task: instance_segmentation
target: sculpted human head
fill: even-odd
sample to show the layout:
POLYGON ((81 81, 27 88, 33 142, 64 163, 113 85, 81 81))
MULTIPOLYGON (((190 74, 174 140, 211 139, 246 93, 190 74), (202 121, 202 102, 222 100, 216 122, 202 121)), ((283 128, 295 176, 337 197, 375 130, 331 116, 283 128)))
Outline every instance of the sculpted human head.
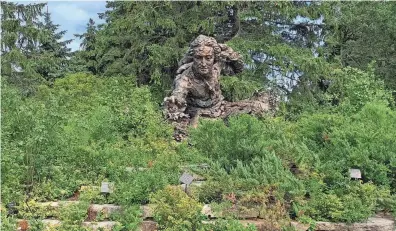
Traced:
POLYGON ((208 78, 212 76, 213 65, 216 63, 221 52, 221 48, 218 44, 214 38, 202 35, 199 35, 190 45, 189 53, 193 60, 193 71, 197 74, 202 77, 208 78))
POLYGON ((212 47, 208 46, 201 46, 194 49, 193 63, 193 67, 195 72, 203 77, 209 77, 212 73, 215 58, 214 55, 214 51, 212 47))

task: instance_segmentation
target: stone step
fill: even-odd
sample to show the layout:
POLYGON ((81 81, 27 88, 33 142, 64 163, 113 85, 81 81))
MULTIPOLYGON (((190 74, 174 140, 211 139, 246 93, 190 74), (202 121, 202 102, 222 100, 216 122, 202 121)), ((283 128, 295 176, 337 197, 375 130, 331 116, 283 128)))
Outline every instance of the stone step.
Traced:
POLYGON ((192 168, 203 169, 208 169, 210 168, 209 164, 205 163, 200 163, 202 164, 195 164, 181 165, 180 168, 184 170, 187 170, 192 168))
MULTIPOLYGON (((121 208, 122 207, 114 204, 91 204, 90 207, 92 210, 97 212, 102 211, 107 211, 110 213, 118 211, 120 211, 121 208)), ((38 203, 36 204, 40 207, 49 207, 57 209, 63 206, 67 206, 73 204, 79 203, 79 201, 59 201, 55 202, 44 202, 38 203)))
POLYGON ((43 207, 59 208, 60 207, 69 205, 79 203, 79 201, 57 201, 53 202, 41 202, 37 203, 38 206, 43 207))
MULTIPOLYGON (((395 222, 392 218, 384 217, 373 217, 368 219, 368 221, 360 223, 347 224, 343 223, 321 222, 317 222, 316 225, 315 231, 396 231, 395 222)), ((112 221, 102 221, 100 222, 83 222, 81 226, 87 227, 92 230, 96 230, 105 229, 111 230, 118 222, 112 221)), ((262 231, 267 230, 271 228, 271 223, 265 220, 261 219, 246 219, 238 221, 246 225, 252 224, 257 227, 258 231, 262 231)), ((157 230, 157 223, 151 220, 146 220, 141 223, 139 231, 153 231, 157 230)), ((50 227, 55 227, 61 225, 61 221, 57 220, 45 219, 41 221, 46 225, 47 229, 50 227)), ((299 231, 304 231, 308 230, 309 226, 298 222, 293 221, 289 224, 299 231)), ((25 228, 28 227, 28 221, 22 220, 18 220, 18 226, 24 224, 25 228)), ((214 220, 207 221, 202 222, 204 223, 212 223, 217 222, 214 220)), ((21 226, 16 230, 23 230, 21 226)))
MULTIPOLYGON (((82 226, 94 231, 105 230, 112 230, 112 228, 118 224, 119 224, 119 222, 111 221, 103 221, 99 222, 82 222, 81 225, 82 226)), ((141 221, 140 227, 138 231, 156 231, 157 229, 157 223, 153 221, 149 220, 145 221, 141 221)), ((45 219, 41 221, 45 224, 45 230, 56 230, 56 227, 61 225, 61 220, 45 219)), ((17 231, 20 231, 29 230, 29 221, 21 220, 18 223, 17 231), (23 224, 24 227, 20 227, 20 225, 21 221, 24 221, 23 224)))
POLYGON ((239 219, 255 219, 260 217, 259 209, 255 208, 234 209, 230 209, 221 211, 214 211, 211 206, 212 205, 206 204, 205 204, 202 209, 202 214, 206 216, 210 219, 221 218, 229 217, 231 215, 239 219))
MULTIPOLYGON (((342 223, 322 222, 317 222, 315 231, 395 231, 395 222, 393 218, 382 215, 370 218, 365 222, 349 224, 342 223)), ((234 216, 238 219, 243 219, 242 223, 251 223, 257 226, 258 228, 263 227, 268 227, 268 223, 261 219, 259 210, 258 208, 230 209, 217 212, 212 209, 211 205, 205 204, 202 209, 202 214, 208 217, 209 219, 224 218, 230 215, 234 216)), ((122 210, 121 206, 110 204, 91 204, 88 210, 88 213, 94 213, 93 219, 97 218, 95 214, 102 213, 107 219, 111 213, 117 212, 122 210)), ((153 205, 151 204, 140 206, 142 213, 141 218, 146 221, 142 224, 143 230, 150 230, 150 227, 154 227, 153 222, 147 220, 153 220, 153 205)), ((105 228, 108 226, 115 225, 115 222, 94 222, 88 221, 83 223, 84 226, 92 227, 94 229, 105 228)), ((78 203, 78 201, 61 201, 57 202, 51 202, 41 203, 42 206, 47 206, 53 208, 59 208, 62 206, 78 203)), ((42 221, 48 226, 55 226, 60 225, 60 220, 46 219, 42 221)), ((290 223, 298 230, 305 231, 308 226, 294 221, 290 223)), ((19 226, 24 225, 23 220, 18 221, 19 226)))
MULTIPOLYGON (((104 221, 100 222, 84 222, 83 221, 82 226, 87 227, 91 230, 95 231, 100 230, 112 230, 112 228, 118 224, 120 224, 119 222, 111 221, 104 221)), ((157 229, 157 223, 153 221, 147 220, 149 221, 142 221, 141 223, 138 231, 156 231, 157 229)))
POLYGON ((140 206, 142 213, 141 217, 144 219, 142 220, 149 219, 153 218, 153 212, 152 205, 148 204, 149 205, 144 205, 140 206))
MULTIPOLYGON (((108 218, 111 213, 115 213, 116 212, 121 211, 121 206, 116 205, 112 204, 91 204, 88 208, 87 212, 89 216, 89 219, 95 219, 98 214, 102 214, 105 218, 108 218)), ((79 203, 79 201, 59 201, 55 202, 47 202, 37 203, 36 206, 38 207, 46 210, 51 212, 46 215, 57 217, 57 213, 54 211, 58 210, 58 211, 62 209, 62 207, 66 207, 73 204, 79 203)))
POLYGON ((116 205, 112 204, 91 204, 88 210, 91 212, 96 213, 102 213, 107 216, 113 213, 121 211, 121 206, 116 205))
POLYGON ((100 222, 82 222, 81 226, 82 225, 84 227, 88 227, 89 229, 94 231, 99 230, 112 230, 112 228, 116 225, 120 223, 113 221, 102 221, 100 222))
POLYGON ((394 220, 390 218, 378 217, 370 217, 366 222, 349 224, 342 223, 322 222, 317 222, 316 225, 316 231, 396 231, 395 222, 394 220))
POLYGON ((147 220, 148 221, 143 221, 140 226, 140 230, 138 231, 157 231, 158 227, 157 228, 157 223, 155 221, 147 220))
MULTIPOLYGON (((96 214, 102 213, 105 217, 107 217, 111 214, 117 212, 122 211, 122 207, 118 205, 112 204, 91 204, 88 208, 87 212, 91 213, 96 214)), ((59 209, 63 207, 63 206, 67 206, 72 204, 79 203, 79 201, 61 201, 57 202, 48 202, 38 203, 37 206, 42 207, 54 209, 59 209)), ((151 210, 151 205, 144 205, 140 206, 142 212, 142 216, 144 218, 142 219, 153 218, 152 209, 151 210)))

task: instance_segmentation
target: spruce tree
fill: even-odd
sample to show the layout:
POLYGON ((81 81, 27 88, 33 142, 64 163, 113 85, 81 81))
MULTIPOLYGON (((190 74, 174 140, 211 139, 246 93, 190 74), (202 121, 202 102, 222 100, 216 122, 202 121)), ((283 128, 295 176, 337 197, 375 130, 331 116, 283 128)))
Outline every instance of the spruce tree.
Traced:
POLYGON ((82 34, 75 34, 74 36, 80 39, 82 39, 82 41, 80 45, 81 51, 77 52, 76 54, 81 61, 82 61, 84 65, 84 69, 85 69, 93 74, 97 74, 97 70, 96 43, 97 28, 93 19, 91 17, 88 22, 86 28, 86 32, 82 34))
POLYGON ((178 60, 182 57, 189 43, 199 34, 214 35, 216 21, 223 18, 218 16, 218 12, 225 9, 225 3, 203 2, 119 2, 107 2, 108 11, 99 16, 107 22, 97 35, 102 39, 98 39, 97 44, 98 67, 100 72, 107 76, 122 75, 135 75, 138 79, 138 83, 150 83, 167 88, 169 87, 177 67, 178 60))
POLYGON ((315 68, 321 65, 321 58, 315 58, 313 53, 318 47, 321 37, 321 25, 313 20, 320 18, 323 5, 313 3, 287 2, 118 2, 107 2, 109 10, 99 16, 107 21, 102 30, 98 32, 95 54, 98 58, 98 71, 106 76, 123 75, 133 75, 137 77, 139 83, 151 83, 163 90, 169 89, 180 59, 184 54, 189 43, 200 34, 216 37, 217 41, 227 43, 245 56, 245 61, 248 66, 247 70, 240 77, 243 81, 233 81, 223 84, 230 89, 236 91, 250 89, 245 95, 251 94, 259 86, 263 87, 271 81, 276 83, 277 87, 285 90, 285 94, 290 94, 299 81, 302 75, 311 82, 319 78, 323 68, 315 68), (299 17, 308 19, 302 22, 295 19, 299 17))
POLYGON ((51 82, 57 78, 63 77, 68 71, 69 64, 69 60, 71 55, 71 49, 66 46, 71 43, 72 39, 61 41, 63 37, 67 31, 63 30, 58 32, 60 25, 56 24, 52 22, 50 13, 44 13, 44 21, 37 26, 41 31, 40 43, 36 50, 35 57, 36 62, 34 66, 37 73, 38 73, 45 79, 51 82))
POLYGON ((39 17, 42 16, 42 10, 45 4, 30 4, 26 5, 10 2, 1 1, 1 38, 1 57, 2 55, 1 64, 2 76, 8 81, 19 86, 23 91, 24 94, 30 94, 33 90, 32 86, 40 81, 40 75, 34 70, 34 63, 31 58, 39 43, 40 37, 40 30, 38 29, 39 17))
POLYGON ((370 63, 375 60, 376 74, 383 79, 388 87, 395 91, 396 89, 396 47, 395 43, 396 37, 396 3, 383 1, 385 2, 336 2, 328 3, 330 11, 325 15, 324 20, 326 27, 326 51, 325 55, 329 58, 329 61, 337 61, 345 67, 350 66, 365 70, 367 70, 370 63))

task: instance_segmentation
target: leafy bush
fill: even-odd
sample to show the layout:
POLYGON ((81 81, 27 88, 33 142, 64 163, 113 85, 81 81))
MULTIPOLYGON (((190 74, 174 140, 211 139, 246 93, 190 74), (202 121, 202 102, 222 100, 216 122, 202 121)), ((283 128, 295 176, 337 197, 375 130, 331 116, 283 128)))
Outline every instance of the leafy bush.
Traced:
POLYGON ((367 72, 354 68, 348 67, 341 69, 334 69, 331 74, 332 82, 326 97, 335 98, 340 101, 340 107, 336 110, 342 110, 346 113, 351 113, 355 112, 361 108, 367 103, 375 101, 383 101, 389 104, 393 104, 393 100, 391 92, 385 89, 385 85, 374 73, 375 71, 370 64, 367 72))
MULTIPOLYGON (((223 195, 232 192, 247 193, 255 187, 272 185, 277 186, 277 193, 289 201, 300 203, 305 207, 290 213, 296 216, 303 216, 303 211, 314 219, 352 222, 364 220, 375 212, 377 208, 384 207, 383 200, 392 204, 395 185, 395 152, 396 148, 394 140, 396 128, 395 112, 391 109, 386 101, 376 101, 386 95, 384 91, 370 102, 368 98, 366 104, 353 106, 355 113, 350 115, 350 110, 341 110, 343 106, 334 110, 318 110, 314 113, 302 113, 296 121, 282 121, 282 118, 266 118, 261 120, 247 115, 232 117, 227 122, 203 120, 198 128, 191 131, 189 143, 193 145, 193 149, 190 153, 200 154, 211 160, 211 169, 206 176, 210 179, 207 185, 195 191, 197 198, 206 203, 219 202, 223 195), (356 185, 349 177, 349 168, 359 168, 362 172, 362 185, 356 185)), ((395 211, 390 206, 386 206, 388 211, 395 211)), ((188 149, 180 149, 186 153, 188 149)))
MULTIPOLYGON (((24 98, 11 86, 3 86, 2 96, 3 100, 2 109, 2 187, 3 191, 2 198, 5 203, 12 201, 22 201, 27 193, 33 195, 34 199, 40 201, 69 198, 82 185, 99 185, 104 178, 117 183, 122 182, 126 167, 146 167, 148 162, 155 160, 158 154, 162 154, 168 147, 172 130, 163 122, 162 117, 155 103, 151 101, 151 95, 148 88, 138 88, 126 78, 102 79, 88 74, 74 74, 62 79, 56 80, 53 87, 40 86, 36 95, 29 98, 24 98)), ((147 196, 151 191, 141 194, 147 196)))
POLYGON ((329 193, 322 193, 312 196, 306 207, 306 215, 309 215, 315 219, 321 220, 350 222, 361 221, 372 215, 375 209, 378 188, 371 184, 361 184, 358 182, 351 182, 346 191, 329 193))
POLYGON ((202 225, 203 215, 201 214, 202 206, 200 203, 189 197, 186 193, 182 191, 180 187, 173 187, 169 186, 161 190, 150 196, 150 201, 155 205, 154 209, 154 216, 160 228, 169 231, 189 231, 198 230, 202 225))
POLYGON ((244 163, 248 163, 254 158, 266 155, 267 151, 274 142, 270 137, 282 137, 281 132, 277 129, 276 123, 270 122, 260 122, 257 118, 247 115, 244 115, 236 117, 232 117, 227 121, 227 125, 220 121, 216 121, 204 120, 198 129, 191 130, 191 143, 198 149, 201 154, 221 163, 227 170, 236 166, 238 160, 244 163))
POLYGON ((219 231, 253 231, 257 230, 255 226, 253 225, 251 225, 245 226, 238 221, 236 220, 227 220, 219 219, 221 220, 217 220, 214 224, 209 224, 205 226, 204 225, 204 230, 219 231))
POLYGON ((113 229, 115 231, 122 231, 137 230, 140 222, 141 222, 141 211, 140 206, 123 206, 123 210, 121 212, 113 213, 111 215, 111 220, 115 220, 119 222, 121 224, 117 224, 113 229))
POLYGON ((235 101, 246 99, 250 98, 257 90, 261 89, 261 84, 257 82, 250 80, 238 79, 240 78, 234 77, 223 77, 225 78, 221 78, 221 87, 222 93, 226 100, 234 102, 235 101))

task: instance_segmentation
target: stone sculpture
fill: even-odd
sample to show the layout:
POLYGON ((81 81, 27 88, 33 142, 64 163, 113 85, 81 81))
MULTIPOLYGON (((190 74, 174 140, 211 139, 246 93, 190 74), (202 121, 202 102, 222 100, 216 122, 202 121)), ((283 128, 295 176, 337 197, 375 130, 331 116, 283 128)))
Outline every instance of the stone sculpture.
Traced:
MULTIPOLYGON (((258 94, 250 99, 237 102, 231 102, 225 101, 220 88, 220 75, 234 75, 243 71, 244 65, 241 55, 236 52, 231 48, 224 44, 218 43, 214 38, 202 35, 199 35, 190 45, 189 50, 180 62, 176 77, 174 81, 174 87, 171 96, 164 98, 165 115, 169 120, 175 123, 180 134, 182 137, 188 123, 195 126, 199 117, 220 118, 224 118, 232 114, 246 113, 255 114, 261 114, 274 109, 275 105, 273 98, 269 94, 265 93, 258 94)), ((181 138, 176 135, 177 140, 181 138)))

